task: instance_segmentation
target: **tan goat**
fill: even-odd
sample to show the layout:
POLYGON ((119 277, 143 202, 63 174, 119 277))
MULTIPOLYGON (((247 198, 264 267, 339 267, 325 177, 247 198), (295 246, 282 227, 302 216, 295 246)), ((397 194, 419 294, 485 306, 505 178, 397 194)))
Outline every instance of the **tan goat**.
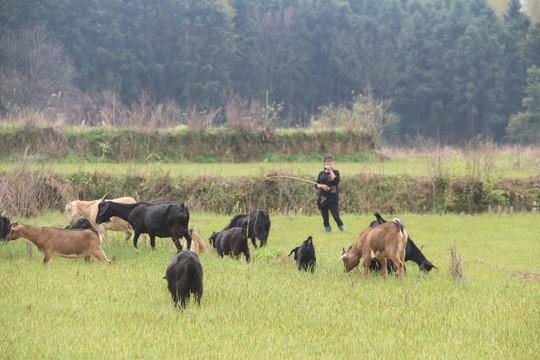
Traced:
MULTIPOLYGON (((87 201, 75 200, 68 203, 65 207, 69 223, 74 224, 79 218, 83 217, 89 220, 93 227, 97 229, 101 237, 109 243, 111 243, 107 234, 107 230, 123 232, 126 234, 124 241, 127 242, 132 235, 133 230, 128 222, 118 217, 112 217, 110 222, 99 224, 95 222, 98 211, 98 205, 101 200, 87 201)), ((109 200, 115 202, 129 204, 137 202, 133 197, 122 197, 120 198, 109 200)), ((143 240, 147 245, 147 238, 143 233, 143 240)))
POLYGON ((64 257, 73 258, 83 257, 88 264, 92 256, 100 260, 111 263, 104 252, 101 247, 101 241, 97 232, 95 229, 76 230, 51 227, 39 227, 27 225, 16 222, 12 224, 10 233, 6 237, 6 241, 15 240, 19 238, 24 238, 31 241, 37 246, 38 250, 44 253, 44 263, 46 264, 53 255, 64 257))
POLYGON ((364 274, 367 279, 372 258, 377 258, 381 263, 381 267, 384 277, 387 278, 387 258, 390 258, 399 269, 399 278, 402 279, 404 271, 405 253, 406 244, 408 239, 408 234, 402 221, 395 218, 393 222, 384 223, 375 227, 369 227, 364 230, 357 239, 355 243, 350 247, 348 251, 344 252, 339 261, 343 261, 346 271, 349 271, 358 265, 361 258, 364 257, 364 274))
MULTIPOLYGON (((192 238, 191 251, 193 251, 199 254, 204 252, 206 251, 206 247, 203 240, 202 239, 199 235, 199 234, 193 231, 194 230, 190 228, 189 233, 192 238)), ((182 244, 183 249, 187 249, 187 240, 183 237, 182 244)))

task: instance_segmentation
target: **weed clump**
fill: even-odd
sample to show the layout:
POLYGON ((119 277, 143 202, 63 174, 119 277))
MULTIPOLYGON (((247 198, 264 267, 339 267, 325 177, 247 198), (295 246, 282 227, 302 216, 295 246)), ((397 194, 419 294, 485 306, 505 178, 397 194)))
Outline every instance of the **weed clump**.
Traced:
POLYGON ((465 283, 466 277, 463 268, 462 254, 460 254, 458 258, 457 254, 456 245, 455 243, 450 245, 449 250, 450 248, 451 258, 450 266, 449 270, 452 277, 456 280, 465 283))

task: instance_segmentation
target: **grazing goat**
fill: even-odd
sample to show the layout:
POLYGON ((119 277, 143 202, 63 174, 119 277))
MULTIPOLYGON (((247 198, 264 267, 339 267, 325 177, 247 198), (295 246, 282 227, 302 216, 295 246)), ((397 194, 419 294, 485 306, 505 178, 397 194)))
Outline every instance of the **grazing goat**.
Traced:
POLYGON ((241 214, 234 217, 229 224, 224 230, 226 230, 235 227, 242 227, 246 222, 248 225, 248 237, 251 241, 255 248, 257 248, 256 241, 257 237, 260 241, 260 248, 266 245, 270 229, 271 223, 269 215, 267 211, 263 210, 256 210, 246 214, 241 214))
POLYGON ((93 227, 89 220, 85 218, 79 218, 75 224, 66 226, 65 229, 73 229, 71 230, 80 229, 92 229, 93 227))
POLYGON ((398 219, 394 219, 394 221, 385 223, 375 227, 369 227, 364 230, 357 239, 355 243, 350 247, 348 251, 344 252, 339 261, 343 261, 345 269, 348 272, 359 264, 360 259, 364 257, 364 274, 367 279, 370 268, 371 259, 375 257, 381 261, 382 265, 382 271, 385 278, 387 278, 387 258, 389 258, 398 266, 400 279, 402 279, 404 271, 404 267, 405 249, 408 237, 404 224, 398 219))
POLYGON ((238 258, 243 253, 248 263, 250 259, 250 253, 248 244, 247 229, 247 222, 241 227, 235 227, 219 232, 215 232, 210 236, 209 241, 216 250, 219 256, 229 255, 238 258))
MULTIPOLYGON (((100 200, 87 201, 75 200, 68 203, 65 207, 69 223, 72 224, 82 217, 88 219, 92 225, 97 229, 101 237, 110 243, 109 236, 108 238, 107 230, 113 231, 124 232, 125 236, 124 242, 128 241, 132 235, 132 228, 129 223, 124 220, 117 217, 112 217, 109 222, 102 224, 97 224, 95 221, 98 211, 98 205, 100 200)), ((110 200, 119 203, 123 203, 127 204, 136 203, 135 199, 131 197, 122 197, 110 200)), ((142 239, 147 243, 146 236, 142 239)))
POLYGON ((171 293, 175 308, 180 297, 180 304, 182 308, 186 308, 186 300, 189 300, 191 293, 193 293, 199 305, 203 292, 203 270, 197 254, 191 251, 183 251, 175 254, 172 258, 166 270, 166 276, 163 278, 167 280, 168 285, 168 289, 171 293))
MULTIPOLYGON (((192 239, 192 248, 191 250, 199 254, 204 252, 206 251, 206 247, 203 240, 202 239, 199 235, 199 234, 193 231, 194 230, 190 228, 189 233, 192 239)), ((187 248, 187 242, 185 238, 182 241, 182 246, 183 248, 187 248)))
MULTIPOLYGON (((0 240, 2 239, 6 239, 6 237, 10 231, 11 229, 11 223, 8 217, 0 216, 0 240)), ((28 255, 29 259, 33 257, 33 249, 32 244, 29 240, 28 242, 27 240, 26 245, 28 255)))
POLYGON ((164 202, 160 203, 138 202, 131 204, 126 204, 110 201, 104 202, 108 193, 98 202, 98 212, 94 222, 99 224, 109 222, 112 217, 116 216, 128 222, 134 230, 135 234, 133 240, 133 245, 137 250, 137 242, 140 235, 144 233, 149 235, 152 249, 155 249, 155 237, 171 237, 178 251, 182 250, 182 246, 178 240, 184 236, 187 240, 187 249, 191 249, 191 238, 188 225, 189 221, 189 213, 187 204, 184 202, 164 202))
MULTIPOLYGON (((409 236, 406 247, 405 254, 405 262, 412 261, 418 264, 420 271, 429 271, 436 267, 428 260, 426 258, 421 251, 415 244, 409 236)), ((375 220, 370 223, 370 227, 374 227, 387 222, 386 220, 382 218, 380 214, 376 212, 374 215, 377 220, 375 220)), ((371 264, 371 270, 380 270, 381 264, 375 258, 371 264)), ((394 263, 388 259, 387 266, 388 271, 396 271, 396 267, 394 263)))
POLYGON ((73 258, 83 257, 88 264, 92 256, 100 260, 111 263, 104 252, 101 247, 101 242, 97 230, 93 229, 75 230, 70 230, 51 227, 36 227, 15 222, 6 238, 8 240, 15 240, 19 238, 24 238, 29 240, 37 246, 38 250, 44 253, 44 263, 46 264, 53 255, 64 257, 73 258))
POLYGON ((308 236, 308 237, 300 246, 295 248, 290 252, 289 256, 294 252, 294 259, 296 260, 299 270, 303 270, 308 271, 308 268, 313 273, 315 269, 316 263, 315 249, 312 240, 312 236, 308 236))

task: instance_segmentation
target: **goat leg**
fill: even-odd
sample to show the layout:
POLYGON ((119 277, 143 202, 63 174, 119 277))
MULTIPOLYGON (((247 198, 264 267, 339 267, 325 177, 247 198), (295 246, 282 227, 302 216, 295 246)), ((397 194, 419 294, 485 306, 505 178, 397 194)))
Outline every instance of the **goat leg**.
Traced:
POLYGON ((101 238, 106 240, 107 243, 110 244, 110 240, 107 234, 106 229, 104 223, 100 224, 99 223, 97 227, 98 233, 99 233, 101 238))
POLYGON ((380 259, 382 273, 385 280, 387 279, 388 270, 387 265, 387 258, 384 258, 380 259))
POLYGON ((399 274, 399 279, 401 279, 403 278, 404 270, 404 261, 397 256, 390 256, 391 260, 398 266, 399 274))
POLYGON ((190 294, 189 296, 189 291, 187 295, 182 294, 181 297, 181 301, 180 299, 181 305, 181 306, 184 310, 186 307, 186 299, 189 300, 190 294))
MULTIPOLYGON (((171 237, 175 246, 176 246, 178 252, 180 252, 182 250, 182 246, 179 241, 179 239, 175 237, 171 237)), ((188 242, 188 250, 190 244, 188 242)))
POLYGON ((48 252, 44 252, 44 261, 43 259, 44 264, 47 264, 51 257, 52 257, 52 253, 48 252))
POLYGON ((27 251, 28 255, 29 258, 33 258, 33 246, 32 248, 33 243, 31 241, 27 241, 26 244, 27 251))
POLYGON ((124 243, 127 244, 129 240, 132 235, 132 232, 128 230, 125 231, 126 237, 125 235, 124 243))
POLYGON ((368 276, 370 268, 371 261, 371 257, 369 254, 366 256, 364 256, 364 275, 367 280, 368 276))
POLYGON ((99 260, 106 262, 110 264, 111 264, 111 262, 107 257, 103 250, 102 249, 98 249, 96 252, 92 253, 93 256, 99 260))
POLYGON ((135 234, 133 240, 133 244, 136 250, 137 250, 137 245, 138 239, 140 235, 140 232, 136 231, 135 230, 135 234))
POLYGON ((191 250, 192 238, 191 234, 190 234, 188 230, 184 236, 185 240, 186 238, 187 244, 187 250, 191 250))

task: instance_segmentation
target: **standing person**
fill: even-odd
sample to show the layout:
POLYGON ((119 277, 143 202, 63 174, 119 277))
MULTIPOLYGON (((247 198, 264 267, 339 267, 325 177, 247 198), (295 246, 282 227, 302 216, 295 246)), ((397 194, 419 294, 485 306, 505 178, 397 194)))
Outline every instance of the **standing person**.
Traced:
POLYGON ((324 227, 326 232, 331 232, 332 230, 329 221, 329 211, 330 211, 340 230, 345 231, 344 224, 340 218, 338 205, 339 199, 339 194, 338 187, 340 179, 339 171, 334 169, 334 157, 328 154, 324 159, 324 170, 319 173, 315 187, 320 190, 317 203, 322 215, 324 227))

